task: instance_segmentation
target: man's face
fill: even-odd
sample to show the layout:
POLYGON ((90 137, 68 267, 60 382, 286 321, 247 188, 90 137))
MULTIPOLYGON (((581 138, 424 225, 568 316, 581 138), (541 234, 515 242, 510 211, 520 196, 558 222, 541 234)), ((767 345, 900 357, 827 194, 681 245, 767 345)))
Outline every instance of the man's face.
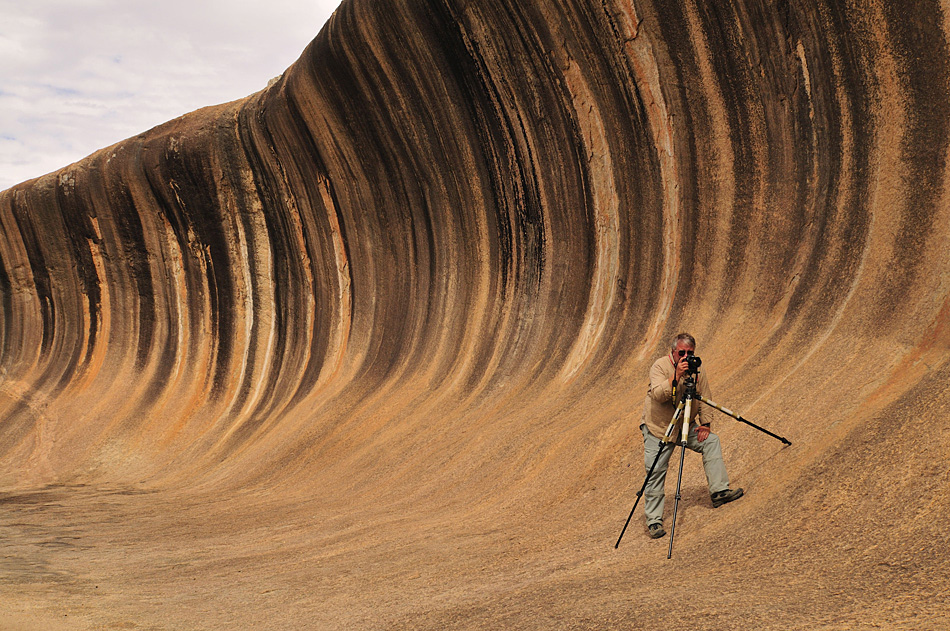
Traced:
POLYGON ((691 345, 685 340, 679 340, 673 352, 674 361, 678 364, 681 361, 688 355, 692 355, 695 351, 695 347, 691 345))

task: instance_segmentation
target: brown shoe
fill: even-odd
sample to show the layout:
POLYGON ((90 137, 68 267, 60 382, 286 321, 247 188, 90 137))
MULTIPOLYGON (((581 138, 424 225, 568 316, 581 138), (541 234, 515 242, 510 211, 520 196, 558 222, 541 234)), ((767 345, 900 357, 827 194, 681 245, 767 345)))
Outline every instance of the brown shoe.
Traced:
POLYGON ((715 509, 722 505, 733 501, 742 497, 744 493, 743 489, 740 488, 735 490, 728 489, 714 493, 711 496, 712 504, 715 509))
POLYGON ((663 527, 662 522, 657 522, 649 525, 648 528, 648 532, 651 539, 657 539, 665 536, 666 532, 663 527))

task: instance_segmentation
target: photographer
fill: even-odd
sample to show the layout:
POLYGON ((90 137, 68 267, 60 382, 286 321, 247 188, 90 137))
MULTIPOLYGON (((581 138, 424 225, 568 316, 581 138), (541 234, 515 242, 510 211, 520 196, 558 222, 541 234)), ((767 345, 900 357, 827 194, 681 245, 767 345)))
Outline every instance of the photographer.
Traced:
MULTIPOLYGON (((694 356, 696 344, 694 337, 684 333, 673 338, 671 352, 654 363, 650 371, 650 383, 645 403, 643 422, 640 427, 644 437, 644 459, 647 473, 657 456, 658 450, 663 449, 652 475, 646 483, 644 494, 646 519, 649 536, 655 539, 664 536, 663 515, 665 498, 664 489, 669 460, 674 450, 671 443, 663 443, 662 438, 666 433, 678 402, 685 392, 683 381, 689 372, 698 373, 696 380, 696 392, 704 398, 710 398, 708 382, 704 372, 698 372, 699 358, 694 356)), ((723 460, 719 438, 702 419, 699 402, 692 407, 687 444, 688 449, 701 454, 714 509, 743 496, 743 489, 729 490, 729 481, 723 460)), ((680 419, 672 436, 679 436, 684 419, 680 419)))

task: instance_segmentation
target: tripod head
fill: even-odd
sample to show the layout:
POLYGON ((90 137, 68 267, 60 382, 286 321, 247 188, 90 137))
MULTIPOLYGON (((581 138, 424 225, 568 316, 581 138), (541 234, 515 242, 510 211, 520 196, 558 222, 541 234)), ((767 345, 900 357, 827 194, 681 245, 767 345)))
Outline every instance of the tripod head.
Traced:
POLYGON ((689 373, 697 374, 698 370, 702 363, 702 361, 700 357, 696 355, 687 355, 686 358, 689 373))
POLYGON ((690 398, 696 398, 697 394, 696 388, 699 371, 702 361, 700 357, 695 355, 686 355, 687 366, 687 370, 683 377, 683 385, 685 395, 690 398))

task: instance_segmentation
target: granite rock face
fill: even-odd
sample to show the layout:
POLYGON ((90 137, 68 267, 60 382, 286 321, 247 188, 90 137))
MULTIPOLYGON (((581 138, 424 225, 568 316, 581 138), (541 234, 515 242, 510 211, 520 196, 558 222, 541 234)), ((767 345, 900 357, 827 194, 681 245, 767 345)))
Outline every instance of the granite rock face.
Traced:
MULTIPOLYGON (((54 483, 78 511, 101 488, 149 489, 148 498, 178 496, 201 523, 229 516, 243 523, 293 524, 310 558, 343 573, 332 608, 296 608, 308 621, 446 628, 456 624, 550 628, 549 614, 591 629, 648 614, 659 623, 676 620, 660 605, 672 596, 639 585, 620 600, 614 580, 633 566, 660 573, 683 599, 688 585, 636 531, 628 545, 635 562, 608 554, 643 476, 639 423, 648 367, 682 329, 695 334, 716 401, 792 440, 790 449, 720 414, 712 415, 734 483, 749 491, 740 503, 710 512, 698 464, 684 478, 683 555, 703 562, 701 578, 721 587, 703 625, 787 629, 868 621, 900 628, 938 628, 942 614, 932 597, 946 587, 950 486, 947 475, 950 356, 949 26, 946 3, 873 1, 396 1, 347 0, 296 63, 268 88, 243 100, 200 110, 0 194, 0 485, 12 494, 54 483), (368 552, 360 548, 364 518, 399 529, 368 552), (454 557, 424 549, 436 532, 461 547, 454 557), (287 506, 318 506, 322 519, 308 522, 287 506), (336 535, 356 564, 325 552, 336 535), (763 616, 755 603, 772 603, 776 617, 763 616), (285 518, 261 517, 278 504, 285 518), (431 580, 412 582, 412 567, 431 580), (385 600, 388 614, 369 614, 385 600)), ((290 600, 252 610, 277 625, 290 600)), ((241 540, 247 554, 277 554, 265 540, 241 540)), ((116 525, 115 534, 148 558, 152 549, 116 525)), ((143 499, 128 510, 150 516, 162 500, 143 499)), ((103 582, 125 580, 90 561, 103 582)), ((252 569, 277 581, 278 572, 265 563, 252 569)))

